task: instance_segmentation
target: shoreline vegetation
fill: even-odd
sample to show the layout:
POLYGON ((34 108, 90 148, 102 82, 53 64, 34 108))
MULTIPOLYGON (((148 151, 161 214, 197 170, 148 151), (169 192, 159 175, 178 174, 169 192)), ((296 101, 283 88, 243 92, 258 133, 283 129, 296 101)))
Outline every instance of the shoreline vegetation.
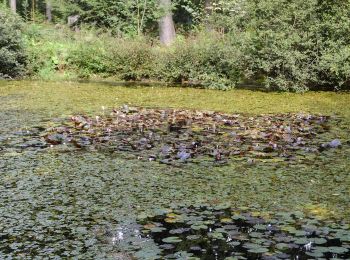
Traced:
POLYGON ((84 2, 77 4, 61 2, 62 6, 46 6, 53 9, 53 14, 45 16, 44 4, 39 1, 36 8, 29 6, 35 13, 28 13, 28 9, 18 5, 15 15, 3 3, 0 7, 1 31, 0 57, 3 59, 0 73, 0 77, 9 79, 22 78, 27 79, 60 80, 98 79, 111 78, 127 82, 160 82, 171 85, 194 86, 211 89, 227 90, 251 82, 267 90, 280 91, 305 92, 309 90, 340 90, 349 89, 350 82, 349 15, 342 4, 328 1, 320 4, 315 1, 305 3, 301 1, 280 4, 276 2, 267 0, 260 3, 253 1, 229 1, 225 3, 213 1, 209 6, 202 6, 194 1, 173 1, 172 18, 169 13, 155 8, 158 13, 152 13, 151 8, 155 3, 149 1, 148 6, 137 5, 133 2, 118 7, 125 11, 122 15, 114 10, 114 4, 107 5, 101 0, 96 0, 89 4, 84 2), (172 32, 168 43, 164 43, 162 35, 164 28, 158 28, 158 23, 165 17, 175 20, 172 26, 176 28, 176 35, 172 32), (112 8, 110 13, 106 13, 107 7, 112 8), (67 18, 72 25, 66 24, 67 18))

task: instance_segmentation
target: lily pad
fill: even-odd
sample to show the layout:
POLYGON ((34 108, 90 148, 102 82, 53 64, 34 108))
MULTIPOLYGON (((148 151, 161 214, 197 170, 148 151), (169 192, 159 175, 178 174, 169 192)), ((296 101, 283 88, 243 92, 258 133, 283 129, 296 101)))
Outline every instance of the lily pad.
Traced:
POLYGON ((169 243, 171 244, 176 243, 180 243, 182 240, 178 237, 172 236, 174 237, 168 237, 161 240, 165 243, 169 243))
POLYGON ((336 254, 343 254, 348 252, 350 250, 344 247, 340 247, 332 246, 333 247, 328 247, 328 252, 330 252, 336 254))
POLYGON ((248 250, 249 253, 260 254, 265 253, 269 251, 267 248, 261 247, 259 248, 252 248, 248 250))

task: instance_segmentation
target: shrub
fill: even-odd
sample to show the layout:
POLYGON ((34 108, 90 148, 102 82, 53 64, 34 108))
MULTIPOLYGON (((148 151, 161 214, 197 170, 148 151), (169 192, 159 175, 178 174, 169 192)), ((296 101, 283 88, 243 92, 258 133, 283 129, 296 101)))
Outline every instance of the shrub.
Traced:
POLYGON ((186 83, 203 86, 207 88, 224 89, 228 89, 234 87, 241 77, 239 58, 240 53, 229 41, 230 39, 219 38, 217 35, 209 36, 199 35, 190 39, 177 41, 171 48, 167 48, 152 44, 144 38, 130 39, 126 39, 114 38, 102 33, 99 37, 94 37, 81 41, 68 57, 69 66, 75 67, 81 77, 89 77, 93 75, 97 75, 107 77, 113 76, 123 80, 131 80, 135 81, 148 80, 153 80, 162 81, 174 84, 182 83, 186 83))
POLYGON ((213 33, 209 35, 201 34, 189 39, 176 42, 170 49, 159 49, 157 71, 154 72, 154 76, 165 81, 175 83, 188 83, 202 86, 208 88, 223 90, 233 88, 240 80, 242 76, 241 69, 241 65, 239 62, 241 53, 239 51, 230 40, 219 36, 213 33))
POLYGON ((11 12, 4 7, 1 7, 0 12, 0 78, 15 78, 23 76, 25 74, 26 58, 25 51, 22 39, 21 28, 21 19, 16 15, 11 12))
POLYGON ((123 80, 140 80, 150 78, 152 67, 154 63, 154 58, 152 54, 151 46, 143 39, 129 39, 115 38, 107 33, 101 33, 101 34, 90 37, 80 39, 75 47, 71 52, 68 58, 69 65, 77 70, 79 75, 82 77, 89 77, 93 75, 97 75, 105 77, 113 76, 123 80))
POLYGON ((93 38, 91 39, 79 40, 69 54, 67 58, 68 65, 76 70, 79 76, 83 78, 88 78, 94 74, 98 74, 103 77, 103 76, 108 74, 108 66, 106 62, 107 56, 105 49, 107 43, 105 44, 97 38, 93 38))
POLYGON ((154 50, 150 44, 147 40, 142 38, 130 40, 120 39, 115 40, 113 45, 109 45, 107 51, 109 55, 108 62, 108 66, 110 69, 110 73, 118 75, 121 79, 126 80, 136 80, 151 79, 153 71, 158 69, 154 67, 157 59, 157 55, 154 50))
POLYGON ((62 27, 54 28, 54 27, 42 24, 29 24, 24 28, 24 32, 26 43, 26 50, 28 58, 28 74, 33 77, 38 77, 42 79, 49 79, 59 72, 64 72, 67 68, 67 58, 75 44, 73 37, 74 34, 69 29, 62 27))
POLYGON ((202 32, 184 37, 179 36, 176 42, 169 48, 163 47, 155 40, 150 40, 145 37, 116 38, 112 33, 101 30, 83 28, 78 32, 73 32, 62 26, 58 28, 33 25, 26 31, 27 44, 30 63, 29 70, 32 75, 38 75, 42 78, 56 72, 75 72, 81 77, 87 78, 93 76, 118 78, 122 80, 156 80, 171 83, 187 83, 215 89, 229 89, 245 79, 261 81, 267 89, 302 92, 311 89, 331 88, 336 89, 343 89, 350 86, 350 1, 312 0, 308 1, 298 0, 289 1, 267 0, 237 0, 221 1, 216 6, 210 23, 202 32))
POLYGON ((242 39, 242 44, 235 45, 243 52, 241 67, 242 71, 247 72, 246 77, 254 79, 258 78, 262 79, 267 89, 273 89, 302 92, 311 89, 330 88, 341 89, 349 86, 350 68, 350 55, 349 51, 350 41, 350 2, 338 0, 312 0, 308 1, 298 0, 289 1, 269 0, 241 0, 223 1, 219 0, 211 19, 212 27, 234 38, 242 39))

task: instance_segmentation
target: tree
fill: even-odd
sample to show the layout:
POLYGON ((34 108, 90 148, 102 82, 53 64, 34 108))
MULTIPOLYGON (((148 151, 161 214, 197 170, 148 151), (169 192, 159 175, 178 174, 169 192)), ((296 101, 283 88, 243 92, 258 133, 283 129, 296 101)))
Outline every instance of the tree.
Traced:
POLYGON ((128 35, 129 36, 134 36, 143 34, 146 29, 151 30, 157 28, 158 14, 158 6, 159 8, 158 0, 125 0, 121 1, 109 0, 81 0, 76 2, 80 10, 71 13, 70 15, 80 15, 80 22, 83 23, 92 24, 97 27, 104 28, 111 30, 113 34, 120 36, 128 35))
POLYGON ((50 0, 46 0, 46 17, 48 22, 51 22, 52 20, 52 7, 51 2, 50 0))
POLYGON ((204 4, 205 8, 205 11, 208 15, 211 14, 212 10, 212 5, 211 0, 205 0, 205 6, 204 4))
POLYGON ((11 10, 15 13, 16 13, 16 0, 8 0, 11 2, 9 2, 11 10))
POLYGON ((171 8, 172 8, 171 1, 172 0, 160 0, 160 7, 161 9, 164 13, 159 22, 159 27, 160 39, 161 43, 167 46, 171 45, 176 36, 174 23, 171 8))
POLYGON ((20 17, 12 11, 5 9, 0 9, 0 78, 15 78, 23 76, 25 73, 26 62, 26 58, 22 35, 21 33, 22 25, 20 17))

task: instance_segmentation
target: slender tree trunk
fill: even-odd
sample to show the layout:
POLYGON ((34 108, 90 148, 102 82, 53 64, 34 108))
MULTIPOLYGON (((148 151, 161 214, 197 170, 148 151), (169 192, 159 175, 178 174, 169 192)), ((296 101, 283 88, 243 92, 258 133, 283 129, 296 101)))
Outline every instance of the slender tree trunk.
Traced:
POLYGON ((9 4, 11 9, 15 14, 16 12, 16 0, 10 0, 9 4))
POLYGON ((172 14, 171 9, 171 0, 159 0, 160 5, 161 9, 165 12, 163 17, 161 18, 159 22, 160 40, 164 45, 169 46, 174 40, 176 36, 174 23, 172 14))
POLYGON ((51 0, 46 0, 46 17, 48 22, 51 22, 52 20, 52 9, 51 0))
POLYGON ((205 0, 205 11, 207 15, 210 15, 212 12, 212 5, 211 0, 205 0))
POLYGON ((212 13, 212 0, 205 0, 205 6, 204 4, 205 12, 205 26, 208 31, 211 31, 212 29, 210 25, 210 17, 212 13))
POLYGON ((32 0, 32 21, 35 22, 35 0, 32 0))

